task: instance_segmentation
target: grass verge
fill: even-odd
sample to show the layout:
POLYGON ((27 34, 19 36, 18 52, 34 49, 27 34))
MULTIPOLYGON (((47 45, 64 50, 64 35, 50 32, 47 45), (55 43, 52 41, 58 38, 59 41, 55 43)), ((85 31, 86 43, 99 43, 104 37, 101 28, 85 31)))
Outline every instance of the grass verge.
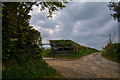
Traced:
POLYGON ((119 58, 120 54, 120 43, 115 43, 113 44, 107 44, 105 47, 104 49, 103 47, 102 56, 108 59, 109 60, 114 61, 120 63, 119 59, 120 60, 119 58))
POLYGON ((42 59, 33 59, 35 60, 30 60, 26 63, 24 65, 24 63, 21 65, 17 62, 14 60, 7 61, 3 63, 4 65, 4 70, 2 72, 2 77, 3 79, 8 78, 61 78, 62 76, 57 72, 56 71, 56 70, 51 67, 42 59))

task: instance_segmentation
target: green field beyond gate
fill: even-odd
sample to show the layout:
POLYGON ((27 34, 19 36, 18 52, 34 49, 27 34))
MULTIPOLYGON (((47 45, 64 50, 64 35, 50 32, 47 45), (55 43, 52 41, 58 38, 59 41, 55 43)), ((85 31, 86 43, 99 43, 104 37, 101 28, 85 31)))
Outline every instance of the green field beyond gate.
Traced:
POLYGON ((65 58, 70 59, 74 59, 79 58, 83 56, 88 55, 95 52, 98 52, 98 50, 96 50, 96 49, 84 46, 81 45, 71 40, 49 40, 51 48, 50 49, 46 49, 44 52, 43 57, 53 57, 54 59, 59 58, 63 59, 63 58, 67 59, 65 58))

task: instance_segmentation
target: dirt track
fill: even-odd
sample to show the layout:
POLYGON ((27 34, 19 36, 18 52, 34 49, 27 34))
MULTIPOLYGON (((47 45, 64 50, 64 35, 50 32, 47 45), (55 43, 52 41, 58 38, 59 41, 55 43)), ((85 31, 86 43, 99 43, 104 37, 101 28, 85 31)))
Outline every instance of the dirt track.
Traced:
POLYGON ((50 60, 46 60, 47 63, 58 71, 63 77, 68 78, 118 78, 118 63, 111 61, 108 60, 102 57, 100 52, 96 53, 86 56, 83 57, 74 61, 66 61, 50 60))

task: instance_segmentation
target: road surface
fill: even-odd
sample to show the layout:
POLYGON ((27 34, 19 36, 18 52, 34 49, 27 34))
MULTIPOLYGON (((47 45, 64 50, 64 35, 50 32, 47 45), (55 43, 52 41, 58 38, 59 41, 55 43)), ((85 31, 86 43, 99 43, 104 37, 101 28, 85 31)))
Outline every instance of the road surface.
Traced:
POLYGON ((85 56, 81 58, 74 61, 65 61, 51 60, 47 60, 46 58, 46 62, 52 67, 58 71, 63 77, 68 78, 118 78, 118 63, 111 61, 107 60, 107 59, 102 57, 101 54, 101 52, 96 52, 98 53, 94 53, 87 56, 85 56))

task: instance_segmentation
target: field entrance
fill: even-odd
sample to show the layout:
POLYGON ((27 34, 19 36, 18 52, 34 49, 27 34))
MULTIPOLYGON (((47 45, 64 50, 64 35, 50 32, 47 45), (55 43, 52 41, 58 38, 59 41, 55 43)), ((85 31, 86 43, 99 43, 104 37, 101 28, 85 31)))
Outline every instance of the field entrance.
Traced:
POLYGON ((74 44, 74 43, 68 40, 50 40, 49 42, 51 43, 42 44, 45 46, 49 46, 49 48, 47 47, 45 47, 45 51, 46 55, 45 57, 52 58, 54 60, 71 60, 69 61, 74 60, 75 60, 74 56, 76 55, 74 44))

